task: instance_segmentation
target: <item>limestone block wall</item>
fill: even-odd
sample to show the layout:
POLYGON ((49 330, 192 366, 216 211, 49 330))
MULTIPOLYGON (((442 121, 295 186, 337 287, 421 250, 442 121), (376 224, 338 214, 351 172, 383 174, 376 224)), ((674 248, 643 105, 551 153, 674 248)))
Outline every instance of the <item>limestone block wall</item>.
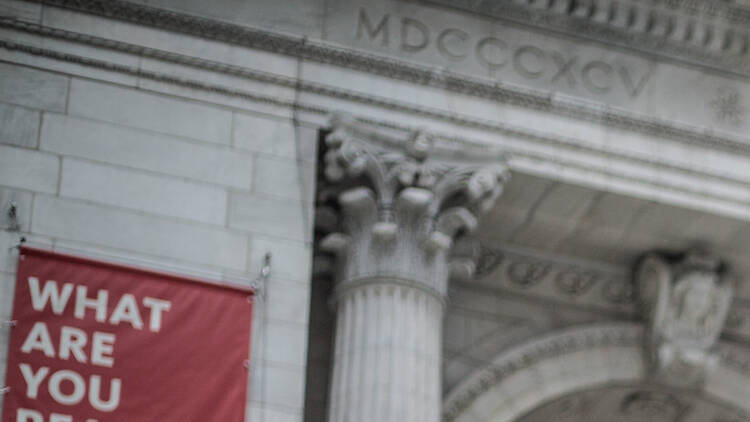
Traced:
MULTIPOLYGON (((248 401, 248 421, 302 421, 311 265, 312 207, 317 131, 313 125, 294 121, 292 111, 266 108, 220 96, 197 98, 193 91, 93 67, 81 66, 4 50, 0 58, 0 291, 0 320, 10 320, 17 254, 12 248, 24 235, 33 245, 181 273, 246 284, 255 281, 265 252, 272 252, 272 273, 258 297, 255 313, 248 401), (12 200, 17 204, 21 231, 12 233, 6 214, 12 200)), ((2 30, 0 39, 57 49, 122 64, 142 65, 138 56, 47 40, 2 30)), ((31 23, 42 21, 42 5, 2 1, 4 11, 11 7, 31 23)), ((74 12, 56 16, 70 26, 104 28, 107 24, 74 12)), ((3 324, 0 328, 0 385, 5 377, 9 327, 3 324)), ((161 34, 166 42, 201 49, 177 34, 161 34)), ((281 68, 293 67, 293 61, 278 63, 281 68)))

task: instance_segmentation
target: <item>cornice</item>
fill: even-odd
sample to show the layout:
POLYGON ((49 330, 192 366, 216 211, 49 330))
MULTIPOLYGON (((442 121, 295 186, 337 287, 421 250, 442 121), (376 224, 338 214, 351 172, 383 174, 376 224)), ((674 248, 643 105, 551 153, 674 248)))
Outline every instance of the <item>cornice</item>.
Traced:
MULTIPOLYGON (((28 0, 35 2, 81 11, 87 13, 243 46, 296 57, 306 60, 343 67, 420 85, 434 87, 470 96, 587 121, 657 137, 662 137, 684 143, 722 149, 737 153, 750 154, 750 142, 730 135, 720 135, 708 129, 679 124, 606 106, 530 89, 526 89, 486 79, 470 77, 444 70, 332 45, 307 38, 271 32, 136 4, 120 0, 101 1, 95 0, 28 0)), ((42 27, 5 18, 0 20, 0 26, 65 38, 128 52, 151 51, 147 48, 42 27)), ((215 70, 225 72, 234 66, 216 64, 215 70)), ((448 120, 455 120, 450 113, 443 113, 448 120)), ((159 52, 167 60, 171 53, 159 52)), ((750 78, 750 61, 746 74, 750 78)), ((183 60, 183 64, 191 64, 183 60)))
MULTIPOLYGON (((659 56, 683 59, 694 64, 750 77, 750 9, 707 0, 670 0, 615 2, 608 0, 576 1, 568 0, 554 0, 539 2, 506 0, 492 1, 447 0, 426 0, 426 2, 477 13, 494 18, 513 21, 547 31, 554 30, 576 37, 625 47, 659 56)), ((137 23, 244 45, 307 58, 327 60, 327 55, 319 56, 318 45, 304 37, 270 35, 265 31, 120 0, 27 0, 137 23)))
MULTIPOLYGON (((610 147, 606 151, 582 145, 577 140, 545 134, 503 123, 485 120, 428 107, 360 93, 353 91, 199 58, 92 36, 4 18, 0 18, 0 26, 43 36, 61 39, 192 67, 245 78, 288 88, 434 119, 451 122, 461 126, 487 131, 518 139, 524 139, 534 143, 583 153, 602 158, 616 157, 620 160, 638 165, 672 171, 689 176, 725 183, 742 188, 750 188, 750 183, 730 174, 714 174, 669 163, 664 156, 657 160, 640 157, 610 147)), ((296 102, 263 95, 236 87, 179 77, 172 74, 152 71, 102 60, 0 39, 0 48, 72 63, 166 83, 207 91, 264 104, 298 110, 320 116, 325 116, 337 111, 316 104, 296 102)), ((567 168, 598 176, 615 177, 619 180, 646 185, 672 192, 716 200, 743 207, 747 203, 741 198, 724 196, 683 185, 679 187, 637 175, 616 174, 604 167, 572 161, 562 161, 555 156, 508 148, 508 160, 516 158, 561 165, 567 168)), ((690 145, 710 146, 746 155, 750 155, 750 144, 676 126, 667 126, 685 136, 675 136, 673 140, 690 145)), ((562 105, 564 114, 576 118, 585 118, 587 110, 591 112, 590 121, 601 122, 607 115, 621 122, 628 118, 607 109, 596 109, 580 102, 560 100, 547 96, 549 103, 562 105), (596 110, 603 114, 595 118, 596 110)), ((358 120, 391 129, 409 132, 418 129, 394 122, 360 116, 358 120)), ((538 94, 529 93, 529 104, 533 106, 538 94)), ((647 128, 647 122, 632 119, 643 128, 647 128)), ((450 139, 443 134, 433 134, 440 139, 450 139)), ((459 139, 464 143, 472 143, 466 139, 459 139)), ((527 98, 519 93, 518 99, 527 98)), ((504 89, 495 86, 489 89, 504 89)))
POLYGON ((532 27, 539 30, 563 33, 571 37, 619 46, 656 56, 666 57, 746 76, 750 73, 750 9, 714 0, 627 0, 623 1, 601 0, 578 1, 566 0, 533 1, 529 0, 495 0, 491 1, 453 0, 424 0, 423 2, 460 10, 532 27))

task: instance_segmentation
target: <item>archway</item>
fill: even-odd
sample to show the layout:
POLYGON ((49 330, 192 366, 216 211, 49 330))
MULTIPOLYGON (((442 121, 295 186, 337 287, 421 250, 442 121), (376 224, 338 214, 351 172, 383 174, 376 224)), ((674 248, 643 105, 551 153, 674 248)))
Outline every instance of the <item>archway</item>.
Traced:
MULTIPOLYGON (((535 340, 502 353, 488 366, 478 371, 457 387, 444 402, 443 422, 515 422, 520 418, 529 419, 535 410, 565 397, 574 397, 575 393, 607 388, 644 385, 644 391, 662 391, 647 384, 646 365, 642 348, 644 333, 642 325, 632 323, 609 323, 566 329, 535 340)), ((719 364, 707 379, 703 395, 709 401, 738 414, 750 415, 750 361, 743 360, 729 343, 721 343, 718 348, 719 364)))

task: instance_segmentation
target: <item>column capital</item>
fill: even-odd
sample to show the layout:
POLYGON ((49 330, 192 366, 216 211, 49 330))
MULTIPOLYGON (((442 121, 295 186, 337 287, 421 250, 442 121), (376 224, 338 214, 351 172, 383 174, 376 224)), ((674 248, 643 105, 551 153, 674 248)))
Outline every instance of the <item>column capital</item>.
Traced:
POLYGON ((723 329, 731 303, 734 289, 734 279, 723 262, 717 257, 703 250, 694 249, 680 254, 652 253, 645 255, 636 268, 635 275, 643 313, 649 325, 649 333, 646 347, 654 375, 658 381, 682 388, 701 388, 707 374, 716 363, 718 358, 712 351, 723 329))
MULTIPOLYGON (((340 214, 339 225, 320 243, 323 249, 336 253, 338 261, 337 277, 340 290, 352 284, 373 282, 387 278, 393 282, 410 284, 430 291, 441 297, 445 296, 449 271, 449 258, 457 240, 476 229, 478 216, 491 208, 509 177, 504 154, 499 150, 483 146, 437 140, 421 130, 407 134, 375 128, 342 113, 331 119, 331 131, 325 138, 324 174, 327 180, 335 186, 337 207, 340 214)), ((474 264, 463 257, 455 262, 454 268, 471 273, 474 264)))

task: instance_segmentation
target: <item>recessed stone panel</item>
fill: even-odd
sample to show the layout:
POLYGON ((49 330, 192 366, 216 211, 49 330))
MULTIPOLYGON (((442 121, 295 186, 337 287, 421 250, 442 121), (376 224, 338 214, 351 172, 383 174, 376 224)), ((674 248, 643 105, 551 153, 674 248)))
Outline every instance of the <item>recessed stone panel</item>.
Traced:
POLYGON ((231 122, 231 111, 213 107, 193 101, 109 85, 76 79, 72 82, 70 103, 68 112, 72 115, 110 122, 133 127, 152 130, 157 132, 181 136, 187 138, 222 144, 230 144, 231 122))
POLYGON ((35 198, 32 226, 32 232, 60 239, 78 241, 138 252, 156 257, 164 257, 194 263, 235 270, 244 270, 246 264, 248 240, 246 236, 220 228, 184 221, 161 217, 68 199, 40 195, 35 198))
POLYGON ((0 101, 6 102, 33 108, 61 112, 65 110, 69 79, 65 76, 10 64, 0 63, 0 101))
POLYGON ((7 104, 0 103, 0 143, 32 148, 37 147, 37 142, 40 120, 40 112, 7 104))

